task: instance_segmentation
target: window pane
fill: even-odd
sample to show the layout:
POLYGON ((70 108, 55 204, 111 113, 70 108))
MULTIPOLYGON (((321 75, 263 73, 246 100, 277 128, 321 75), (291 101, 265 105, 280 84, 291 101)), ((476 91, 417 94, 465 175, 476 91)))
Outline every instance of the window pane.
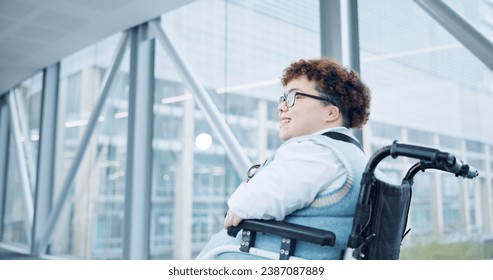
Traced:
MULTIPOLYGON (((125 173, 127 145, 128 87, 128 50, 112 83, 101 113, 83 155, 77 172, 72 180, 73 194, 65 203, 54 233, 53 243, 50 247, 50 254, 68 254, 83 258, 100 259, 117 259, 122 257, 123 239, 125 173)), ((57 145, 55 165, 56 169, 54 202, 58 199, 61 190, 66 187, 69 167, 74 164, 75 156, 87 127, 88 122, 100 97, 101 83, 114 55, 118 41, 121 35, 117 34, 78 52, 62 60, 59 85, 57 145)))
MULTIPOLYGON (((27 222, 33 218, 33 204, 36 182, 37 162, 39 138, 42 83, 43 74, 39 72, 30 78, 24 81, 10 93, 10 97, 14 102, 15 110, 10 109, 11 117, 11 124, 15 121, 19 130, 19 134, 20 139, 15 139, 12 124, 10 127, 10 139, 7 169, 6 189, 4 207, 3 227, 2 237, 2 241, 15 244, 29 245, 28 236, 31 235, 31 225, 27 222)), ((1 182, 5 178, 0 178, 1 182)))
MULTIPOLYGON (((382 126, 399 127, 403 130, 402 138, 398 140, 436 148, 453 153, 461 159, 480 169, 484 169, 487 164, 486 146, 491 144, 493 137, 493 126, 490 120, 493 119, 491 86, 493 82, 492 72, 477 58, 413 1, 397 1, 390 4, 386 1, 358 1, 361 67, 362 76, 372 90, 372 112, 370 123, 374 131, 386 131, 382 126)), ((459 238, 475 238, 467 232, 479 224, 490 224, 491 214, 486 211, 478 211, 492 200, 480 202, 473 186, 465 191, 463 181, 449 174, 439 180, 434 180, 416 181, 413 193, 413 203, 411 207, 413 229, 406 238, 410 239, 410 244, 424 240, 453 241, 459 238), (467 207, 462 206, 467 199, 467 207), (429 201, 424 203, 425 195, 429 201)), ((491 16, 490 5, 483 1, 466 2, 451 0, 447 2, 462 16, 473 21, 474 25, 488 36, 491 32, 491 25, 486 24, 491 16)), ((478 227, 476 234, 486 234, 488 229, 478 227)), ((491 176, 484 172, 480 172, 480 176, 491 176)), ((417 178, 424 175, 418 172, 417 178)), ((468 182, 477 182, 479 178, 468 182)))
MULTIPOLYGON (((282 91, 280 80, 283 69, 296 59, 320 56, 319 12, 318 0, 302 1, 261 1, 257 0, 243 1, 225 1, 196 1, 162 16, 162 27, 173 41, 197 79, 210 96, 252 162, 263 162, 272 150, 279 146, 277 116, 277 100, 282 91)), ((166 219, 173 221, 179 215, 180 223, 189 224, 189 228, 177 223, 169 223, 170 231, 161 231, 169 236, 151 236, 151 258, 165 259, 181 257, 192 258, 199 252, 212 235, 221 229, 226 208, 226 200, 243 178, 237 175, 224 149, 197 103, 191 104, 194 95, 181 78, 178 71, 160 45, 156 48, 156 96, 155 103, 154 154, 153 175, 153 193, 163 193, 153 198, 153 216, 164 209, 171 215, 166 219), (203 151, 197 146, 192 146, 198 134, 207 133, 211 138, 211 146, 203 151), (166 183, 164 179, 172 169, 175 180, 170 183, 168 192, 161 191, 166 183), (188 205, 190 197, 179 200, 178 188, 193 195, 193 204, 188 205), (180 236, 191 233, 190 241, 180 241, 180 236), (183 218, 176 208, 189 213, 183 218), (173 243, 159 240, 175 238, 173 243), (191 176, 192 181, 186 180, 185 176, 191 176)), ((152 224, 153 228, 159 228, 161 224, 152 224)), ((153 223, 161 222, 157 218, 153 223)))

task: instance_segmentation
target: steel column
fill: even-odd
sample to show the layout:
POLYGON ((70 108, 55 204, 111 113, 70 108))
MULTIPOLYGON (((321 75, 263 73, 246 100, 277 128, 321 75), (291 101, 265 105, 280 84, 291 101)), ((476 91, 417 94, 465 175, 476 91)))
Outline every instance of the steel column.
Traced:
POLYGON ((9 149, 9 117, 8 108, 6 102, 6 96, 8 95, 0 96, 0 243, 3 239, 3 231, 4 213, 5 215, 4 208, 6 196, 7 182, 7 172, 8 164, 7 164, 9 149))
POLYGON ((34 202, 34 217, 32 231, 32 241, 31 251, 34 256, 39 257, 39 247, 42 240, 42 234, 50 213, 51 203, 53 194, 54 176, 55 149, 56 143, 56 133, 58 88, 60 65, 57 63, 44 69, 41 107, 39 147, 36 184, 34 202))
MULTIPOLYGON (((324 0, 320 0, 320 16, 321 56, 334 59, 343 65, 347 65, 353 70, 359 73, 360 69, 359 40, 358 17, 358 0, 334 0, 328 1, 324 0)), ((351 129, 354 136, 363 144, 363 134, 361 129, 351 129)))
POLYGON ((342 30, 341 7, 341 0, 331 0, 333 1, 319 0, 320 14, 320 22, 321 52, 322 57, 328 57, 336 60, 340 63, 343 63, 342 30))
MULTIPOLYGON (((182 102, 183 107, 182 144, 181 156, 179 158, 179 170, 176 182, 174 194, 173 223, 173 259, 189 260, 192 256, 193 207, 194 163, 194 147, 195 121, 194 117, 195 109, 195 103, 193 99, 189 99, 182 102)), ((183 94, 190 94, 187 89, 183 94)))
POLYGON ((154 82, 154 39, 149 40, 147 34, 147 23, 131 29, 130 70, 128 129, 127 163, 126 178, 124 244, 123 259, 149 259, 150 219, 151 197, 152 144, 153 124, 154 82))

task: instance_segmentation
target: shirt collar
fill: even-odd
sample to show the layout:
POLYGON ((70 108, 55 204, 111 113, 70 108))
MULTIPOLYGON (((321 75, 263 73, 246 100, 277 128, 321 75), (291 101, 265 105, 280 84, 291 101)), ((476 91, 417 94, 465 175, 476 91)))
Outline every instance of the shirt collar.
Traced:
POLYGON ((313 137, 315 135, 320 135, 329 131, 333 131, 338 132, 352 136, 349 129, 345 127, 341 126, 337 126, 339 127, 333 127, 320 130, 314 133, 305 135, 299 136, 294 137, 284 142, 281 146, 291 142, 296 142, 313 137))

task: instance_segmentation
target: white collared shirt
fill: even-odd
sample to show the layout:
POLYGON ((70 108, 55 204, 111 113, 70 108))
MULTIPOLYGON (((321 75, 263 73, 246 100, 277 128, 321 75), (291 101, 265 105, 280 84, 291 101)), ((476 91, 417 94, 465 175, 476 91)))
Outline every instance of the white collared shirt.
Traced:
POLYGON ((271 161, 258 170, 257 174, 247 182, 241 183, 228 201, 228 206, 235 214, 244 219, 269 219, 282 220, 288 215, 296 210, 306 207, 312 202, 318 193, 331 191, 341 186, 346 179, 346 171, 344 166, 332 150, 317 136, 331 130, 335 130, 350 135, 349 128, 337 127, 320 131, 310 135, 295 137, 282 144, 275 153, 271 161))

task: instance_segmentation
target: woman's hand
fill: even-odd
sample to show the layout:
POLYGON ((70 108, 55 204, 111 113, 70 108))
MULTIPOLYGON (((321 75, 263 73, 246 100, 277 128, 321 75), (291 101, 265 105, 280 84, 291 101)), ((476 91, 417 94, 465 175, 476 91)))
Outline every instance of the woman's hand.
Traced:
POLYGON ((226 216, 224 220, 224 228, 226 229, 230 226, 237 226, 243 219, 235 214, 235 213, 228 209, 226 216))

